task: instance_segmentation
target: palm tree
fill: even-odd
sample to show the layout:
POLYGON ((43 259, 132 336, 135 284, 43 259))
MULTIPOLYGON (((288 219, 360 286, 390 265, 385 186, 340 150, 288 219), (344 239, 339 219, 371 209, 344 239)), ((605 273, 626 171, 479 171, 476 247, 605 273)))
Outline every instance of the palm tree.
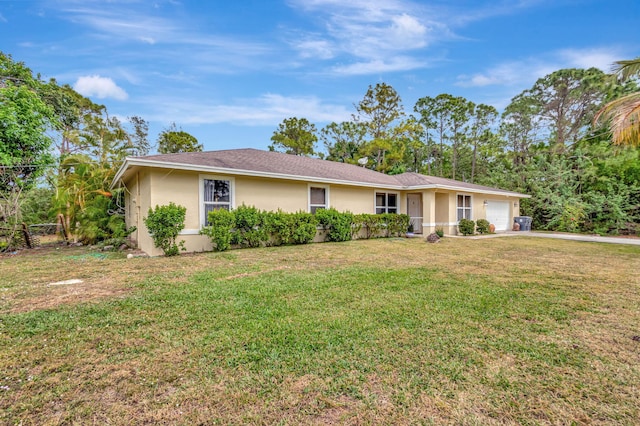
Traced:
MULTIPOLYGON (((610 102, 605 105, 596 115, 594 119, 594 123, 603 122, 610 122, 610 126, 612 134, 612 140, 615 144, 640 146, 640 92, 635 92, 610 102)), ((640 57, 632 60, 625 60, 616 62, 613 70, 618 76, 620 80, 624 81, 636 76, 640 76, 640 57)))

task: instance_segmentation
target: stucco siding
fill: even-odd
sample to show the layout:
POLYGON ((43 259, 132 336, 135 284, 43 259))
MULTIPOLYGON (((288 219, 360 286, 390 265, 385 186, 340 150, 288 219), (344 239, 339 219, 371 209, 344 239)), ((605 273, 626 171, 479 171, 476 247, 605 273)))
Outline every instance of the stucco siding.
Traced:
POLYGON ((330 189, 330 206, 341 212, 348 211, 355 214, 374 213, 375 209, 375 190, 368 188, 361 188, 332 185, 330 189))
MULTIPOLYGON (((483 203, 486 198, 481 194, 472 194, 472 220, 476 221, 479 219, 486 219, 485 209, 483 203)), ((457 203, 457 199, 456 202, 457 203)))
POLYGON ((274 211, 280 209, 286 212, 308 211, 308 186, 306 182, 275 180, 277 179, 263 179, 240 177, 235 177, 235 188, 236 206, 244 204, 248 206, 253 206, 261 210, 274 211))
POLYGON ((449 213, 450 208, 449 201, 449 194, 445 193, 435 193, 435 222, 441 226, 446 222, 447 224, 450 220, 449 213))
MULTIPOLYGON (((146 217, 152 202, 151 183, 152 174, 151 170, 143 169, 137 173, 137 179, 139 191, 136 195, 136 199, 138 200, 136 215, 138 241, 138 245, 142 250, 151 255, 157 255, 162 252, 154 247, 152 239, 147 230, 146 226, 144 225, 143 218, 146 217)), ((135 175, 132 180, 136 179, 135 175)))
MULTIPOLYGON (((158 206, 167 205, 171 202, 186 208, 184 229, 178 239, 184 241, 187 252, 207 251, 212 249, 209 239, 205 236, 199 235, 200 225, 200 195, 199 174, 195 172, 166 169, 150 169, 148 179, 143 180, 149 183, 149 204, 141 206, 143 218, 148 215, 149 207, 154 208, 158 206)), ((140 246, 144 251, 152 255, 161 255, 162 251, 154 246, 144 224, 141 219, 141 224, 147 237, 145 247, 140 246)), ((144 190, 142 184, 140 190, 144 190)))
MULTIPOLYGON (((124 190, 125 216, 125 224, 128 229, 134 226, 137 227, 135 213, 137 209, 138 201, 136 195, 138 191, 138 187, 135 180, 124 190)), ((136 244, 138 239, 137 235, 137 231, 136 231, 130 235, 131 240, 136 244)))
POLYGON ((211 251, 212 247, 209 239, 199 234, 204 218, 203 183, 204 179, 230 180, 231 184, 231 207, 236 208, 243 204, 267 211, 281 210, 285 212, 309 211, 309 187, 323 187, 327 189, 329 206, 339 211, 349 211, 355 214, 376 212, 376 192, 393 193, 398 195, 398 213, 407 213, 407 194, 421 194, 422 206, 422 230, 426 235, 441 226, 446 234, 455 234, 457 230, 457 195, 467 195, 471 197, 473 221, 486 217, 485 200, 508 202, 511 222, 519 213, 519 197, 463 192, 445 189, 395 190, 330 183, 326 184, 266 177, 255 177, 240 175, 221 175, 196 171, 148 167, 136 167, 127 174, 125 200, 125 219, 128 227, 137 226, 137 231, 131 235, 139 248, 151 255, 162 255, 161 251, 155 247, 143 221, 149 210, 157 205, 166 205, 171 202, 186 207, 185 227, 178 240, 184 240, 187 252, 211 251))
MULTIPOLYGON (((151 178, 152 209, 156 206, 168 205, 171 202, 186 207, 185 229, 200 229, 199 210, 199 181, 197 173, 172 170, 166 170, 154 169, 151 178)), ((147 215, 148 207, 144 212, 145 217, 147 215)))

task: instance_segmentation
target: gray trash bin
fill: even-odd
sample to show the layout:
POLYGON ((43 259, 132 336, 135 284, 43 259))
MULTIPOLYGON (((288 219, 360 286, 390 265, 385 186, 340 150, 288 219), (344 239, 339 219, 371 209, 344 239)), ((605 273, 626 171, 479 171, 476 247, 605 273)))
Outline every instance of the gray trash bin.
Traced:
POLYGON ((520 216, 518 217, 514 217, 514 221, 520 225, 520 231, 531 231, 531 229, 532 217, 524 216, 520 216))

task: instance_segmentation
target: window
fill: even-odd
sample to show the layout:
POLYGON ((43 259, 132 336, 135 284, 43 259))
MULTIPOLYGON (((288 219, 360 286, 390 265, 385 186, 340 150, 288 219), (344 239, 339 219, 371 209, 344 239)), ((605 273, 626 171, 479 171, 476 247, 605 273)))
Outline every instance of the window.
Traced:
POLYGON ((232 205, 231 188, 231 180, 203 179, 203 223, 207 223, 208 212, 221 209, 231 210, 232 205))
POLYGON ((471 220, 472 216, 471 201, 471 195, 457 195, 457 221, 460 221, 462 218, 471 220))
POLYGON ((398 213, 398 195, 394 193, 376 193, 376 204, 375 208, 376 210, 376 214, 391 213, 398 213))
POLYGON ((328 192, 326 187, 309 187, 309 211, 313 214, 319 209, 328 209, 327 195, 327 191, 328 192))

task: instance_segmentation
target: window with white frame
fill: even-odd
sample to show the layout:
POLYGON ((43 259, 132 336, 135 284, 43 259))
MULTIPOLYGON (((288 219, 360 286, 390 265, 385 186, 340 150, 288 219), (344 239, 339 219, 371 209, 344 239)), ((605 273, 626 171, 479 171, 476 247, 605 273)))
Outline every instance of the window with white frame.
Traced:
POLYGON ((232 200, 231 181, 222 179, 205 179, 203 181, 203 220, 206 224, 208 216, 208 213, 212 211, 222 209, 231 210, 232 204, 232 200))
POLYGON ((328 191, 326 187, 317 187, 309 186, 309 211, 313 214, 320 209, 328 209, 328 191))
POLYGON ((376 204, 375 208, 376 214, 391 213, 398 213, 398 194, 394 193, 390 193, 376 192, 375 201, 376 199, 376 204))
POLYGON ((471 197, 470 195, 457 195, 457 221, 460 221, 462 219, 467 219, 471 220, 472 216, 471 197))

